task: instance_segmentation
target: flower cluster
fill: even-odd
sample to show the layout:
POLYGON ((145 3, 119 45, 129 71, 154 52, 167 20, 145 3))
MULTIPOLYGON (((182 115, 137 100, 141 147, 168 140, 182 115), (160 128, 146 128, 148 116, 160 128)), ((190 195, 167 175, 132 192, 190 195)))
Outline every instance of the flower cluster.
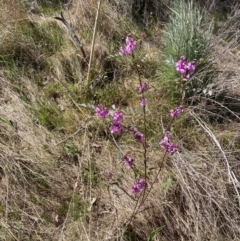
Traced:
POLYGON ((146 184, 146 180, 145 179, 141 179, 139 180, 133 185, 132 190, 131 189, 132 194, 136 194, 142 190, 145 186, 146 184))
POLYGON ((184 78, 188 79, 192 76, 196 69, 196 61, 187 62, 185 57, 183 56, 177 61, 176 65, 176 69, 183 77, 184 78))
POLYGON ((139 86, 138 93, 140 94, 144 92, 144 90, 145 92, 147 88, 147 84, 144 82, 145 83, 141 83, 140 88, 139 86))
POLYGON ((183 107, 181 106, 179 106, 175 108, 171 110, 170 109, 170 114, 173 118, 177 118, 179 114, 183 112, 183 107))
POLYGON ((147 102, 147 99, 142 97, 140 100, 140 104, 141 106, 145 106, 147 102))
POLYGON ((145 83, 140 83, 140 87, 138 89, 138 93, 143 95, 142 96, 140 99, 140 104, 141 106, 145 106, 147 102, 147 99, 145 98, 143 93, 145 92, 147 88, 147 84, 144 82, 145 83))
MULTIPOLYGON (((122 125, 123 118, 123 114, 121 110, 117 109, 113 114, 113 122, 110 127, 110 132, 113 134, 119 134, 123 132, 124 130, 123 123, 122 125)), ((100 104, 96 107, 95 112, 95 114, 100 117, 103 118, 105 118, 109 116, 109 112, 108 109, 101 104, 100 104)))
POLYGON ((131 169, 134 161, 134 159, 133 159, 129 156, 128 155, 124 155, 123 157, 124 165, 129 169, 131 169))
POLYGON ((110 128, 110 132, 113 134, 118 134, 123 133, 124 129, 122 122, 123 120, 123 114, 121 110, 117 109, 114 113, 113 116, 113 120, 115 121, 111 124, 110 128))
POLYGON ((164 138, 160 143, 160 145, 164 150, 172 155, 176 152, 178 151, 178 145, 170 142, 169 141, 171 134, 169 131, 166 131, 164 138))
POLYGON ((134 137, 137 142, 143 142, 143 141, 145 138, 144 134, 138 131, 137 128, 133 127, 129 127, 131 128, 128 130, 130 130, 130 134, 134 137))
POLYGON ((110 127, 110 132, 113 134, 118 134, 123 133, 124 129, 122 123, 120 122, 113 122, 110 127))
POLYGON ((113 179, 113 174, 110 170, 107 174, 107 178, 109 179, 113 179))
POLYGON ((103 118, 107 118, 105 117, 109 116, 109 112, 108 109, 101 104, 100 104, 96 107, 95 112, 95 114, 100 117, 103 118))
POLYGON ((120 47, 120 53, 125 56, 128 55, 132 54, 136 47, 137 43, 131 36, 130 33, 126 38, 126 43, 125 47, 120 47))
POLYGON ((122 122, 123 120, 123 114, 121 110, 118 109, 114 112, 113 116, 113 120, 116 122, 122 122))

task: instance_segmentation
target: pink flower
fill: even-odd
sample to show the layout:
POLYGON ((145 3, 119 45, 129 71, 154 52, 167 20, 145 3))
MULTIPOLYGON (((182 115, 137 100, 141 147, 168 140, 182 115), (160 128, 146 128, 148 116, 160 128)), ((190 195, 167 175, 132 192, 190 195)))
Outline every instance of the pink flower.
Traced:
POLYGON ((195 72, 196 68, 196 61, 194 60, 190 62, 187 64, 187 67, 189 75, 191 75, 195 72))
POLYGON ((129 131, 130 129, 130 134, 134 137, 137 142, 143 142, 143 141, 145 138, 144 134, 140 132, 134 127, 130 127, 129 131))
POLYGON ((126 39, 126 43, 125 47, 120 47, 120 53, 125 56, 128 55, 132 54, 136 47, 137 43, 131 36, 130 34, 129 34, 126 39))
POLYGON ((147 102, 147 99, 145 98, 141 98, 140 103, 141 106, 145 106, 147 102))
POLYGON ((145 138, 144 134, 138 131, 138 132, 135 133, 135 138, 137 142, 143 142, 143 141, 145 138))
POLYGON ((126 155, 123 156, 124 165, 129 169, 131 169, 134 161, 130 156, 126 155))
POLYGON ((117 122, 122 122, 123 118, 123 114, 121 110, 118 109, 114 112, 113 117, 114 121, 117 122))
POLYGON ((101 104, 100 104, 96 107, 95 112, 95 114, 100 117, 102 118, 106 118, 109 114, 109 112, 107 108, 106 108, 101 104))
POLYGON ((175 108, 171 110, 170 109, 170 114, 173 118, 177 118, 179 114, 183 112, 183 107, 181 106, 179 106, 175 108))
POLYGON ((126 49, 122 47, 120 47, 120 53, 124 56, 129 55, 128 51, 126 49))
POLYGON ((186 73, 186 68, 187 62, 185 57, 183 56, 181 56, 179 61, 177 61, 176 66, 176 70, 182 74, 183 75, 187 74, 186 73))
POLYGON ((110 127, 110 132, 113 134, 119 134, 123 132, 124 130, 122 123, 115 121, 117 122, 113 122, 110 127))
POLYGON ((194 73, 196 69, 196 64, 197 64, 195 60, 191 61, 192 62, 187 62, 185 57, 183 56, 177 61, 176 65, 176 69, 184 78, 189 79, 194 73))
POLYGON ((145 186, 146 184, 146 180, 145 179, 141 179, 137 181, 133 186, 131 190, 132 194, 136 194, 142 190, 145 186))
POLYGON ((107 174, 107 178, 109 179, 112 179, 113 177, 113 173, 109 171, 107 174))
POLYGON ((176 152, 178 151, 178 145, 170 142, 169 141, 171 134, 169 131, 166 131, 164 138, 160 143, 160 145, 164 150, 172 155, 176 152))
POLYGON ((146 83, 142 83, 139 88, 138 90, 138 94, 139 92, 140 94, 144 92, 147 88, 147 84, 146 83))

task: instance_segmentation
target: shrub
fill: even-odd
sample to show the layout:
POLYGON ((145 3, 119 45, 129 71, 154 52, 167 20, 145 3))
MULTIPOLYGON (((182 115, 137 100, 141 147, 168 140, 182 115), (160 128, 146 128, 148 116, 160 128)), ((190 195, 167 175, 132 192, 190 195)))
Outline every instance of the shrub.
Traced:
POLYGON ((169 92, 176 94, 179 88, 174 88, 176 84, 171 80, 177 77, 175 67, 175 63, 180 57, 184 55, 188 61, 196 60, 198 64, 198 72, 190 79, 193 81, 188 81, 185 89, 186 93, 186 96, 191 96, 197 92, 204 90, 209 83, 209 74, 214 68, 209 64, 210 62, 208 53, 209 51, 209 43, 212 31, 212 23, 208 21, 205 13, 201 11, 198 5, 193 3, 193 1, 187 1, 182 0, 178 1, 173 1, 172 7, 169 7, 169 22, 165 25, 165 29, 163 35, 163 46, 161 50, 161 58, 159 71, 157 76, 161 83, 167 87, 168 87, 169 92))

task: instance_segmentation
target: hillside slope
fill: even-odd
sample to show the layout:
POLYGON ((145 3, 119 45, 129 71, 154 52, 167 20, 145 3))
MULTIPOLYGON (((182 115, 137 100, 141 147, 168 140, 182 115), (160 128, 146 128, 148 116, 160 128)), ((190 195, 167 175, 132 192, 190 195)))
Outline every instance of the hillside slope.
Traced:
MULTIPOLYGON (((12 0, 1 1, 0 20, 1 25, 0 38, 0 239, 5 241, 16 240, 59 240, 130 240, 162 240, 211 240, 240 240, 240 162, 239 158, 240 146, 239 124, 240 116, 239 99, 239 43, 238 22, 240 11, 237 6, 225 21, 214 21, 214 30, 206 46, 206 54, 197 60, 196 72, 186 85, 180 80, 174 64, 170 65, 164 54, 166 47, 164 31, 175 15, 162 9, 167 9, 168 1, 150 1, 144 12, 139 10, 136 1, 103 1, 100 7, 97 1, 63 1, 41 2, 12 0), (125 56, 119 54, 120 45, 125 47, 125 37, 136 39, 134 54, 125 56), (171 141, 177 144, 172 154, 160 147, 166 131, 172 131, 171 141), (109 109, 109 115, 102 119, 96 114, 100 103, 109 109), (179 104, 183 105, 183 111, 178 118, 172 118, 169 112, 179 104), (113 118, 117 118, 125 131, 113 132, 113 118), (96 31, 95 45, 92 44, 94 27, 96 31), (139 189, 139 179, 147 183, 139 189), (143 83, 148 86, 146 90, 139 90, 143 83), (92 53, 92 69, 88 68, 92 53), (147 104, 138 103, 146 98, 147 104), (98 20, 96 11, 99 6, 98 20), (162 16, 156 14, 162 10, 162 16), (141 140, 143 133, 145 140, 141 140)), ((209 24, 215 9, 211 6, 211 16, 208 12, 209 24)))

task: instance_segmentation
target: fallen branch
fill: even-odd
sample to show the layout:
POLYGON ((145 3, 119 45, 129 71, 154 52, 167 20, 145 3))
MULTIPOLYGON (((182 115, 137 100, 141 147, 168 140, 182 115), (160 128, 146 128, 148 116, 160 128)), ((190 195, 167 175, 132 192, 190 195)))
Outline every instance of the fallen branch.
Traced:
POLYGON ((54 19, 56 19, 62 22, 63 22, 63 23, 68 29, 76 42, 79 46, 83 56, 86 61, 86 53, 83 47, 83 45, 75 33, 75 31, 73 29, 64 17, 63 14, 63 12, 61 12, 61 17, 54 17, 54 19))

